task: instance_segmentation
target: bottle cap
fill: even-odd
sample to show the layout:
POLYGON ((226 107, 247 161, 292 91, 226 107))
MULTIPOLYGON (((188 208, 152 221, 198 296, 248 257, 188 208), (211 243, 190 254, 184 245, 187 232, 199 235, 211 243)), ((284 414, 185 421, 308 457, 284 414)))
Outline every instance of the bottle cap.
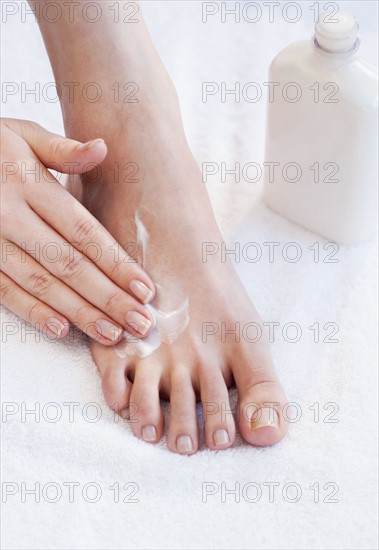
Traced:
POLYGON ((318 46, 322 49, 329 52, 336 53, 348 52, 349 51, 355 49, 359 41, 358 34, 359 25, 355 17, 348 13, 340 11, 333 15, 328 15, 326 20, 319 21, 315 27, 315 38, 318 46))

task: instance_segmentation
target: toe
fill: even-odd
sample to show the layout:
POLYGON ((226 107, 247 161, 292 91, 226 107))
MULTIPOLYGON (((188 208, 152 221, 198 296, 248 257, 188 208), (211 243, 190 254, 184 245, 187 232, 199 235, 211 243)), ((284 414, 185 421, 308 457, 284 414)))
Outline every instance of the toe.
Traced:
POLYGON ((196 410, 196 398, 190 377, 189 370, 184 367, 177 367, 172 370, 171 379, 170 406, 170 414, 171 412, 170 424, 167 439, 167 445, 170 450, 177 453, 187 455, 193 454, 198 448, 198 426, 196 410))
POLYGON ((139 362, 136 366, 134 382, 130 398, 130 407, 134 411, 130 419, 132 430, 135 436, 149 443, 157 443, 163 435, 164 423, 163 415, 160 403, 159 388, 161 373, 160 366, 154 360, 146 359, 139 362))
POLYGON ((230 409, 229 397, 227 388, 223 377, 219 369, 215 369, 211 372, 203 373, 200 379, 200 390, 203 409, 205 442, 208 447, 212 449, 223 449, 232 445, 235 438, 235 426, 233 416, 230 409))
POLYGON ((248 443, 259 446, 268 446, 279 442, 286 434, 288 430, 288 423, 283 417, 282 413, 287 401, 284 391, 277 377, 269 351, 260 349, 248 357, 236 362, 233 372, 237 387, 239 398, 237 414, 237 421, 241 435, 248 443))
POLYGON ((94 342, 91 346, 92 355, 102 377, 102 388, 105 399, 110 408, 120 413, 128 409, 130 396, 132 385, 126 375, 126 360, 117 355, 114 348, 109 348, 94 342))

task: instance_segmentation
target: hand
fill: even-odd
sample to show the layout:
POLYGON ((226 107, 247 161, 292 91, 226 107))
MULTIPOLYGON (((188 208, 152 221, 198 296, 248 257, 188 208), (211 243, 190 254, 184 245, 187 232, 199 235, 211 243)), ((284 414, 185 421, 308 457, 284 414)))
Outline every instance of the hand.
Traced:
POLYGON ((115 255, 115 241, 107 231, 53 176, 48 167, 63 173, 82 173, 103 161, 107 153, 105 142, 100 139, 84 144, 52 134, 34 122, 11 119, 1 119, 2 163, 1 200, 1 302, 12 311, 50 336, 59 337, 67 336, 71 322, 92 338, 105 345, 112 345, 119 340, 124 329, 139 337, 145 337, 154 323, 151 315, 142 304, 150 302, 154 295, 154 285, 138 263, 132 260, 119 245, 115 255))

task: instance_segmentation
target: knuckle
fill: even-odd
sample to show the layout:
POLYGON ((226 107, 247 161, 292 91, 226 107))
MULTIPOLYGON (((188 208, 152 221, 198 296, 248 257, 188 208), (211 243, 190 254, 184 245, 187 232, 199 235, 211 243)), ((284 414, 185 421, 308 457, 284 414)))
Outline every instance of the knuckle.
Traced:
POLYGON ((123 297, 122 296, 119 292, 115 292, 108 296, 106 300, 105 307, 106 311, 111 312, 112 312, 118 309, 123 297))
POLYGON ((54 277, 48 273, 34 273, 29 280, 29 287, 32 293, 38 296, 45 294, 47 290, 51 288, 55 281, 54 277))
POLYGON ((25 126, 31 130, 35 130, 37 129, 41 130, 42 128, 38 123, 32 120, 28 119, 24 119, 19 122, 21 123, 25 126))
POLYGON ((14 293, 16 287, 10 283, 6 281, 0 279, 0 299, 1 303, 5 302, 5 301, 10 298, 8 297, 14 293))
POLYGON ((147 418, 152 417, 154 413, 151 406, 150 406, 146 403, 146 399, 141 398, 138 402, 138 415, 142 418, 147 418))
POLYGON ((116 261, 109 269, 109 274, 110 278, 114 281, 120 280, 125 277, 125 273, 124 271, 122 262, 116 261))
POLYGON ((27 318, 27 319, 30 323, 34 325, 40 322, 44 321, 44 315, 45 305, 40 302, 36 302, 33 306, 32 305, 28 311, 27 318))
POLYGON ((1 117, 0 120, 0 124, 1 132, 5 132, 9 130, 11 130, 11 119, 3 117, 1 117))
POLYGON ((49 153, 50 159, 48 159, 52 162, 63 153, 67 147, 67 141, 65 138, 59 137, 55 137, 51 138, 49 145, 49 153))
POLYGON ((93 311, 91 307, 87 304, 83 304, 77 308, 75 312, 75 315, 71 322, 76 326, 83 329, 88 329, 88 327, 93 325, 92 315, 93 311))
POLYGON ((22 137, 28 142, 33 135, 41 133, 43 129, 39 124, 31 120, 19 120, 17 125, 16 128, 22 137))
POLYGON ((70 253, 63 256, 59 263, 59 269, 60 277, 65 280, 72 277, 75 277, 81 274, 83 270, 83 257, 78 253, 74 251, 70 253))
POLYGON ((36 122, 32 120, 28 119, 24 119, 20 120, 16 121, 17 126, 16 126, 24 136, 29 135, 37 131, 43 130, 42 129, 42 127, 36 122))
POLYGON ((94 221, 90 219, 84 219, 82 218, 76 222, 74 229, 74 242, 80 243, 79 246, 87 243, 97 234, 98 224, 94 221))

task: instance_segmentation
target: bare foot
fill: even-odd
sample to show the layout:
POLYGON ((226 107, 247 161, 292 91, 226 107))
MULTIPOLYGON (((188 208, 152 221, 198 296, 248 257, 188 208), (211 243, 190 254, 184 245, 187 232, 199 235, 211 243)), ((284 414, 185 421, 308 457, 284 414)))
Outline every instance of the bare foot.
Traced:
POLYGON ((120 412, 129 408, 133 415, 132 429, 136 436, 153 443, 161 438, 164 430, 160 396, 170 399, 171 415, 167 444, 172 451, 187 454, 195 453, 199 444, 196 399, 201 399, 204 411, 206 445, 214 450, 232 446, 235 436, 235 423, 229 409, 228 388, 236 384, 239 396, 237 423, 243 438, 253 445, 270 445, 282 439, 288 427, 281 414, 286 397, 276 375, 266 340, 254 341, 254 332, 245 329, 260 320, 256 311, 231 265, 216 255, 203 257, 203 243, 222 241, 201 175, 185 138, 176 91, 155 49, 141 13, 133 24, 115 23, 110 9, 95 25, 76 17, 74 26, 64 17, 57 26, 40 23, 57 82, 62 88, 62 108, 67 135, 82 142, 102 136, 108 147, 108 155, 102 165, 102 175, 93 180, 97 173, 89 172, 82 180, 82 202, 128 251, 142 262, 158 289, 154 301, 158 325, 143 343, 128 342, 109 349, 93 343, 92 352, 102 377, 104 394, 109 405, 120 412), (86 101, 83 94, 77 94, 73 102, 64 83, 68 81, 77 82, 80 90, 89 82, 96 82, 102 93, 98 102, 86 101), (66 46, 66 56, 61 55, 61 42, 66 46))
POLYGON ((185 139, 177 102, 170 100, 174 111, 170 121, 139 109, 135 117, 120 120, 113 143, 107 142, 110 153, 103 166, 106 181, 85 183, 83 187, 83 202, 116 239, 141 261, 158 288, 154 304, 158 312, 159 335, 142 348, 132 342, 108 350, 94 342, 91 351, 101 374, 104 394, 109 405, 120 412, 129 409, 133 414, 132 430, 136 436, 154 444, 163 436, 164 424, 159 397, 170 399, 171 417, 167 440, 169 450, 190 455, 197 450, 199 443, 196 400, 202 399, 205 424, 205 443, 211 449, 223 449, 232 445, 235 438, 235 425, 229 406, 228 390, 235 382, 239 397, 237 421, 241 435, 249 443, 262 446, 275 444, 286 434, 287 426, 280 413, 287 399, 277 377, 266 339, 255 341, 254 334, 244 329, 261 320, 231 265, 221 262, 220 256, 204 256, 204 243, 222 241, 201 175, 185 139), (114 162, 127 168, 120 171, 118 183, 112 180, 114 162), (135 173, 132 178, 129 163, 134 163, 135 173))

